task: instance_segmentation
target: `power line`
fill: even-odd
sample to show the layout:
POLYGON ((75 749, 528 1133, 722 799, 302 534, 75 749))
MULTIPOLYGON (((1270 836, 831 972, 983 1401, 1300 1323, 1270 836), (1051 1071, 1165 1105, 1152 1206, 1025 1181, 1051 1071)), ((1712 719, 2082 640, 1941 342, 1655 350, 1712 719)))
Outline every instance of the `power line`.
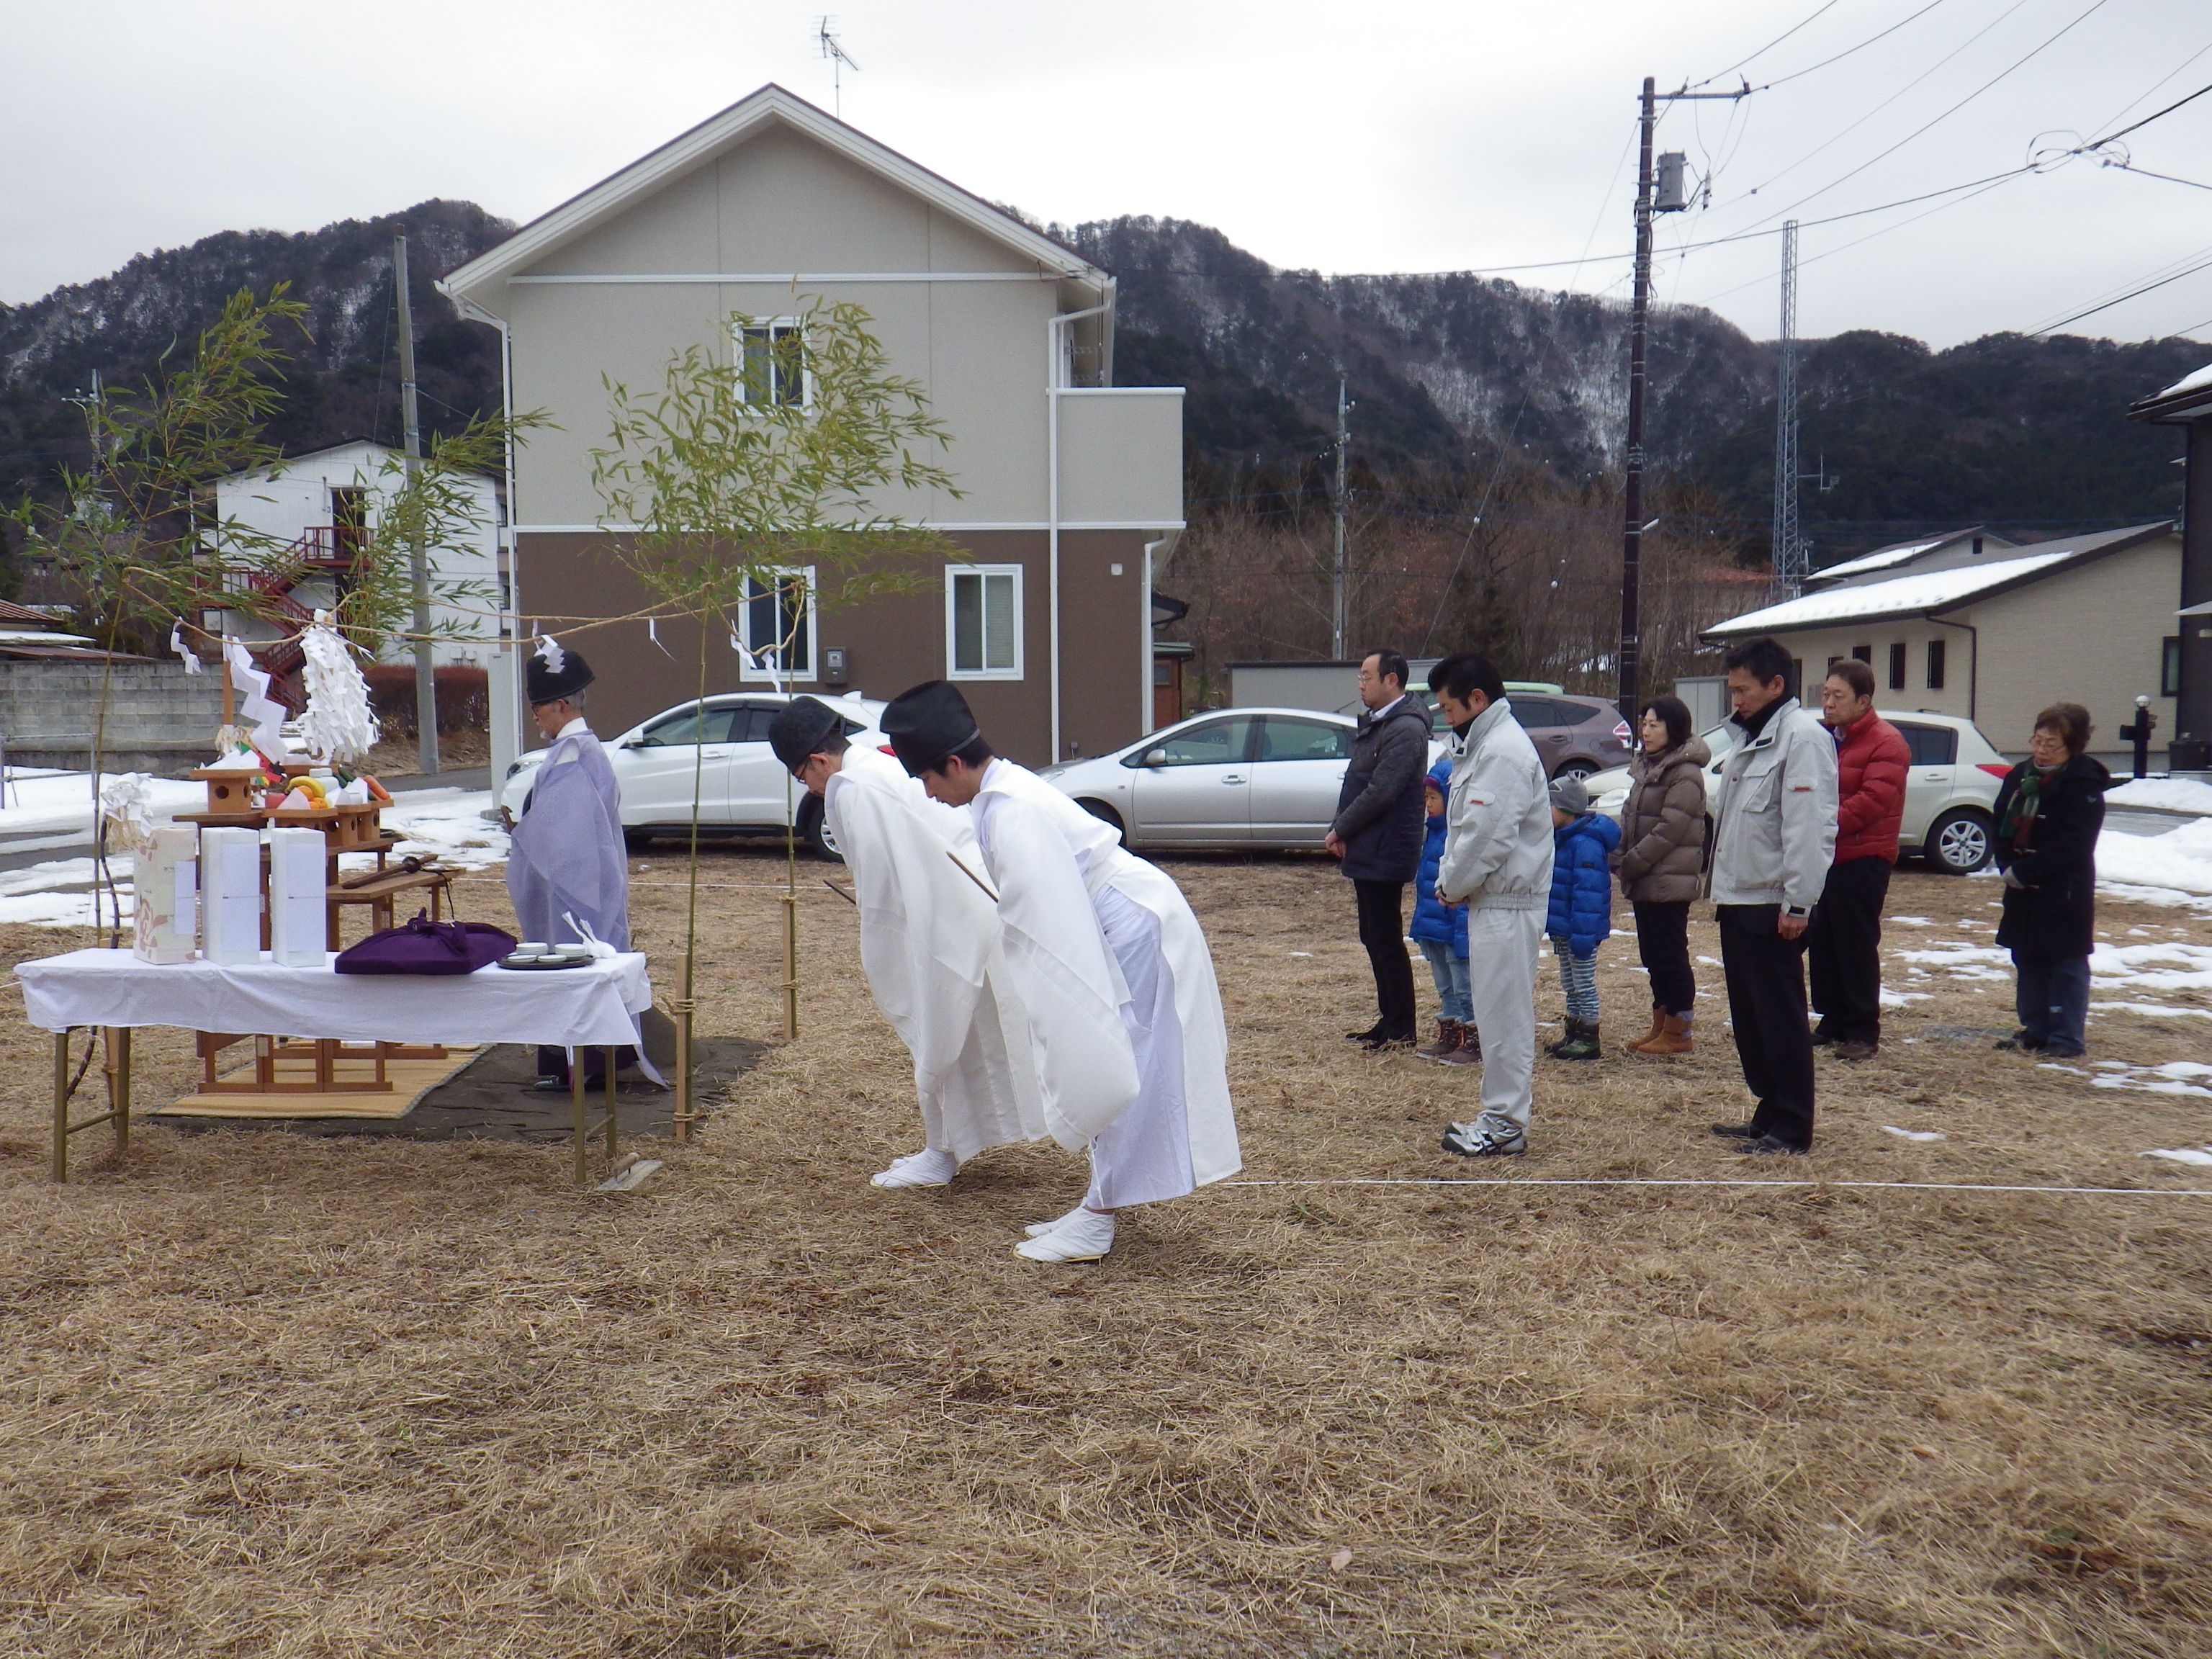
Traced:
POLYGON ((1834 7, 1839 0, 1826 0, 1814 12, 1751 54, 1694 85, 1700 88, 1735 72, 1793 36, 1834 7))
POLYGON ((1897 22, 1850 47, 1807 68, 1765 83, 1754 90, 1767 90, 1815 72, 1857 52, 1893 33, 1944 3, 1946 0, 1930 0, 1928 3, 1897 22))
POLYGON ((2011 6, 1918 76, 1820 144, 1774 173, 1741 197, 1725 205, 1749 199, 1828 149, 1909 92, 2028 3, 2028 0, 2014 0, 2011 6))
POLYGON ((2092 0, 2092 3, 2064 26, 1988 81, 1899 140, 1828 184, 1812 191, 1784 209, 1775 210, 1753 224, 1759 224, 1786 213, 1850 179, 1896 152, 1950 117, 2010 76, 2108 3, 2111 0, 2092 0))
POLYGON ((2206 259, 2186 269, 2144 284, 2130 291, 2030 331, 2029 338, 2045 335, 2094 314, 2106 310, 2185 277, 2212 268, 2212 259, 2206 259))

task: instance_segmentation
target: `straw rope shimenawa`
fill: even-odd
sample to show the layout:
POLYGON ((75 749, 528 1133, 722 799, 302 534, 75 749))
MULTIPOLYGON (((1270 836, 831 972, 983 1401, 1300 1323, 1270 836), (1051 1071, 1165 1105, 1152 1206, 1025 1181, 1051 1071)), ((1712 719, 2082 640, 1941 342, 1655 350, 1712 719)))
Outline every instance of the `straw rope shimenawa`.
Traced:
MULTIPOLYGON (((801 1031, 731 1090, 652 1183, 621 1197, 573 1193, 562 1147, 140 1128, 119 1164, 94 1131, 66 1188, 45 1182, 40 1109, 48 1042, 0 1004, 0 1653, 78 1656, 467 1655, 469 1659, 797 1659, 797 1656, 1543 1656, 1545 1659, 1894 1659, 1931 1654, 2199 1659, 2212 1619, 2212 1229, 2194 1196, 2209 1173, 2139 1156, 2211 1139, 2202 1097, 2129 1091, 1989 1051, 2010 986, 1892 963, 1891 982, 1931 997, 1892 1013, 1882 1056, 1862 1067, 1823 1060, 1820 1147, 1811 1162, 1749 1171, 1704 1131, 1743 1099, 1718 1005, 1709 994, 1688 1060, 1544 1064, 1530 1156, 1505 1171, 1473 1169, 1433 1150, 1443 1121, 1470 1111, 1462 1073, 1342 1043, 1368 977, 1341 882, 1318 860, 1173 860, 1211 936, 1223 981, 1249 1182, 1495 1181, 1494 1187, 1224 1186, 1125 1218, 1115 1252, 1096 1268, 1045 1269, 1012 1256, 1020 1224, 1066 1209, 1081 1169, 1049 1146, 987 1153, 944 1193, 883 1193, 866 1176, 917 1142, 910 1064, 859 978, 854 909, 824 892, 797 910, 807 970, 801 1031), (2142 1200, 1986 1188, 2142 1188, 2142 1200), (1550 1184, 1756 1179, 1754 1188, 1550 1184)), ((711 846, 696 996, 702 1032, 771 1036, 781 1027, 781 847, 711 846)), ((1990 939, 1991 884, 1902 872, 1889 945, 1990 939)), ((2146 1066, 2201 1054, 2201 1018, 2094 1018, 2094 1057, 2146 1066)), ((2117 940, 2212 939, 2191 913, 2110 903, 2100 922, 2117 940)), ((183 1087, 193 1066, 180 1033, 147 1030, 137 1038, 141 1103, 183 1087)), ((1642 1025, 1645 985, 1622 938, 1600 952, 1608 1024, 1642 1025)), ((634 911, 642 947, 672 961, 685 895, 640 884, 634 911)), ((70 945, 70 933, 0 929, 10 961, 70 945)))

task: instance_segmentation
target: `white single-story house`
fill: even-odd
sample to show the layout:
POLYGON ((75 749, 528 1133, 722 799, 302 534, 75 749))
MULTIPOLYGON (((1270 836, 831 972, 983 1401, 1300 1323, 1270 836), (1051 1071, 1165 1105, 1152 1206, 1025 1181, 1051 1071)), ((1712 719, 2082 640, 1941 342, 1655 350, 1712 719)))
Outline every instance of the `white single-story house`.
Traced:
POLYGON ((2135 720, 2138 697, 2148 697, 2161 749, 2174 728, 2182 539, 2172 520, 2022 545, 1978 528, 1880 549, 1818 573, 1802 596, 1730 618, 1703 630, 1704 638, 1725 646, 1766 634, 1778 639, 1796 658, 1799 682, 1814 698, 1829 663, 1856 657, 1875 674, 1877 707, 1970 717, 1999 750, 2024 755, 2037 712, 2056 702, 2075 702, 2089 708, 2097 731, 2091 749, 2111 763, 2132 752, 2117 729, 2135 720))

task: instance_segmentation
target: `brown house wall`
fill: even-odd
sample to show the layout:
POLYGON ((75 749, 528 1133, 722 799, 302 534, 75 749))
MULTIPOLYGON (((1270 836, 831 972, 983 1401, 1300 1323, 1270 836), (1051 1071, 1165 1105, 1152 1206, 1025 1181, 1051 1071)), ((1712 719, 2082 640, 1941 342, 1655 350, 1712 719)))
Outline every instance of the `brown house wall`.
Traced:
MULTIPOLYGON (((616 538, 599 532, 523 532, 517 537, 517 605, 528 635, 553 631, 586 656, 597 677, 590 698, 592 725, 609 736, 697 693, 700 633, 696 623, 664 620, 657 630, 666 652, 653 647, 643 621, 589 626, 562 619, 623 616, 645 608, 648 596, 615 555, 616 538)), ((1099 754, 1139 736, 1140 696, 1149 696, 1150 655, 1140 631, 1144 532, 1085 530, 1061 533, 1062 754, 1099 754)), ((1023 566, 1024 678, 1018 681, 963 681, 962 689, 997 750, 1025 764, 1042 766, 1050 757, 1048 553, 1045 532, 963 532, 951 537, 978 563, 1023 566)), ((946 672, 942 570, 931 568, 927 589, 820 611, 817 651, 842 646, 848 654, 848 685, 802 684, 805 691, 858 690, 881 700, 946 672)), ((741 679, 739 660, 719 628, 705 643, 709 694, 764 688, 741 679)))

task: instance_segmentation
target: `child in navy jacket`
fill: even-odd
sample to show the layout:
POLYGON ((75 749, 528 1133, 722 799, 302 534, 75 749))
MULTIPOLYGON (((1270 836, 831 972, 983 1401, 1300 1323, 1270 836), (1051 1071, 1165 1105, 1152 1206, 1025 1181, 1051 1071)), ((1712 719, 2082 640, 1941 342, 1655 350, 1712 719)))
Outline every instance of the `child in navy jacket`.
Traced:
POLYGON ((1609 857, 1620 842, 1620 828, 1613 820, 1589 810, 1588 791, 1579 779, 1564 776, 1550 784, 1556 854, 1546 929, 1558 959, 1566 1003, 1566 1035, 1547 1051, 1558 1059, 1586 1060, 1600 1058, 1600 1007, 1595 977, 1597 946, 1609 934, 1612 886, 1609 857))
POLYGON ((1446 907, 1436 896, 1435 888, 1447 830, 1446 806, 1452 763, 1447 758, 1431 769, 1424 781, 1426 836, 1415 884, 1415 902, 1409 931, 1430 965, 1440 1006, 1436 1040, 1416 1053, 1449 1066, 1474 1064, 1480 1060, 1480 1042, 1472 1021, 1468 959, 1468 911, 1465 906, 1446 907))

